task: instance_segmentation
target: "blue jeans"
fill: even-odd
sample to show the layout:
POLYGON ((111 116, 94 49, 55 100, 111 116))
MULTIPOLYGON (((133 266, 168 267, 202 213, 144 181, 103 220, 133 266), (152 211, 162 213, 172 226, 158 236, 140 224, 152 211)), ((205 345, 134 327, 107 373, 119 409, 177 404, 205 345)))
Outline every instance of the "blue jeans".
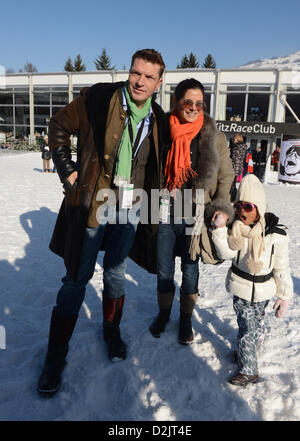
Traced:
POLYGON ((181 288, 184 294, 194 294, 198 292, 198 283, 199 275, 198 258, 194 261, 190 259, 189 250, 190 240, 191 236, 185 234, 186 224, 183 219, 181 224, 174 224, 174 220, 171 216, 170 223, 160 223, 158 230, 158 247, 157 249, 158 269, 157 288, 159 292, 164 293, 171 292, 174 287, 174 280, 175 264, 176 250, 181 258, 182 281, 181 288))
MULTIPOLYGON (((119 212, 117 212, 117 219, 116 224, 107 223, 101 223, 95 228, 87 227, 84 234, 82 250, 80 260, 77 278, 75 282, 68 273, 62 280, 63 284, 57 295, 56 306, 57 312, 63 315, 69 315, 78 314, 84 299, 87 284, 93 276, 99 250, 105 235, 105 252, 103 262, 103 277, 104 289, 103 293, 110 298, 121 298, 124 294, 124 285, 126 265, 126 259, 132 247, 137 227, 137 223, 131 223, 129 219, 125 224, 119 224, 119 212)), ((126 211, 130 210, 122 210, 122 215, 126 211)))

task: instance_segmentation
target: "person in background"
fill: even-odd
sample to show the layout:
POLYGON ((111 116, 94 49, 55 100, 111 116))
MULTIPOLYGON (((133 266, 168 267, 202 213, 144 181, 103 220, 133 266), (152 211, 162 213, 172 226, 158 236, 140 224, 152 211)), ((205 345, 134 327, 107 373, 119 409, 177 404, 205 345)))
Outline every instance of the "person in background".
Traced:
POLYGON ((271 164, 273 165, 273 171, 278 171, 278 166, 280 158, 280 146, 276 146, 276 148, 272 154, 271 164))
POLYGON ((249 148, 246 153, 245 160, 244 159, 243 173, 243 177, 254 172, 253 161, 252 153, 250 148, 249 148))
POLYGON ((257 353, 262 346, 264 335, 264 320, 266 307, 271 299, 276 295, 276 300, 273 307, 277 318, 283 317, 288 307, 293 294, 293 283, 289 263, 289 238, 286 227, 280 225, 278 217, 274 214, 266 211, 267 205, 266 196, 263 185, 255 175, 249 173, 241 182, 234 205, 236 213, 236 219, 228 230, 226 226, 227 214, 220 212, 215 214, 215 218, 212 226, 212 238, 219 258, 232 260, 232 265, 229 271, 226 284, 229 291, 233 296, 233 305, 237 318, 238 327, 237 348, 237 354, 238 372, 229 381, 232 385, 242 386, 259 381, 257 353))
POLYGON ((232 162, 235 174, 235 178, 232 185, 231 192, 231 202, 235 199, 237 188, 236 184, 240 182, 242 176, 244 161, 248 147, 244 142, 242 135, 238 133, 234 135, 232 145, 230 149, 230 155, 232 162))
POLYGON ((264 160, 264 155, 260 145, 259 145, 253 155, 254 165, 254 173, 258 178, 261 182, 263 182, 265 173, 265 168, 266 164, 264 160))
POLYGON ((50 150, 48 144, 48 136, 44 136, 44 138, 41 144, 42 155, 43 163, 43 170, 45 174, 47 172, 50 173, 50 163, 51 155, 50 150))

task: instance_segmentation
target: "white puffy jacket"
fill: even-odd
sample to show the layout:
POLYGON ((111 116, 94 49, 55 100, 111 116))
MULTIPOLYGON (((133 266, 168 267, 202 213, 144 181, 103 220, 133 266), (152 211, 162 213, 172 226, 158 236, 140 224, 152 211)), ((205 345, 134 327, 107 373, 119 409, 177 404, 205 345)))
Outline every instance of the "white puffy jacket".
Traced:
MULTIPOLYGON (((286 227, 277 224, 278 218, 271 213, 266 213, 266 220, 265 243, 265 249, 262 254, 263 268, 256 276, 262 276, 272 273, 272 277, 268 280, 263 282, 258 282, 246 279, 233 272, 232 268, 229 270, 227 280, 227 288, 232 294, 248 301, 259 302, 270 299, 275 295, 284 300, 289 300, 293 295, 293 283, 290 270, 289 261, 288 248, 289 238, 286 227)), ((227 241, 228 233, 227 227, 212 230, 212 239, 216 249, 217 254, 221 260, 232 259, 232 265, 238 269, 250 275, 246 265, 246 261, 249 256, 247 246, 245 250, 238 251, 230 249, 227 241)))

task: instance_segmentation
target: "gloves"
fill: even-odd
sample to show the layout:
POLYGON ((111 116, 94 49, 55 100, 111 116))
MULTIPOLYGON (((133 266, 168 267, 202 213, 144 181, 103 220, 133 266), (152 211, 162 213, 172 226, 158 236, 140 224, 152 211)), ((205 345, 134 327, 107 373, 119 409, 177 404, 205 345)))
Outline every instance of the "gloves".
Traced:
POLYGON ((65 146, 61 146, 56 148, 52 151, 52 159, 56 167, 57 171, 62 183, 66 180, 67 177, 71 175, 75 170, 76 172, 76 164, 72 159, 71 149, 65 146))
POLYGON ((228 216, 227 214, 220 211, 216 211, 213 216, 211 223, 212 228, 221 228, 225 226, 226 226, 228 220, 228 216))
POLYGON ((283 300, 278 298, 273 307, 273 310, 275 310, 275 314, 276 318, 281 318, 287 310, 290 302, 287 300, 283 300))

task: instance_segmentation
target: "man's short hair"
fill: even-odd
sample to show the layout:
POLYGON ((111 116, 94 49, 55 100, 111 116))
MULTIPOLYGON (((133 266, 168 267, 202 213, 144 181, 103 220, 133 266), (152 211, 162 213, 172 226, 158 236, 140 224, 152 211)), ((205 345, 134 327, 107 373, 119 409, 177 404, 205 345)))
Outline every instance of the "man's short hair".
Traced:
POLYGON ((136 58, 141 59, 142 59, 151 63, 160 65, 160 71, 159 73, 160 77, 161 77, 165 69, 165 64, 162 57, 160 53, 153 49, 143 49, 135 52, 132 57, 131 64, 131 68, 136 58))

